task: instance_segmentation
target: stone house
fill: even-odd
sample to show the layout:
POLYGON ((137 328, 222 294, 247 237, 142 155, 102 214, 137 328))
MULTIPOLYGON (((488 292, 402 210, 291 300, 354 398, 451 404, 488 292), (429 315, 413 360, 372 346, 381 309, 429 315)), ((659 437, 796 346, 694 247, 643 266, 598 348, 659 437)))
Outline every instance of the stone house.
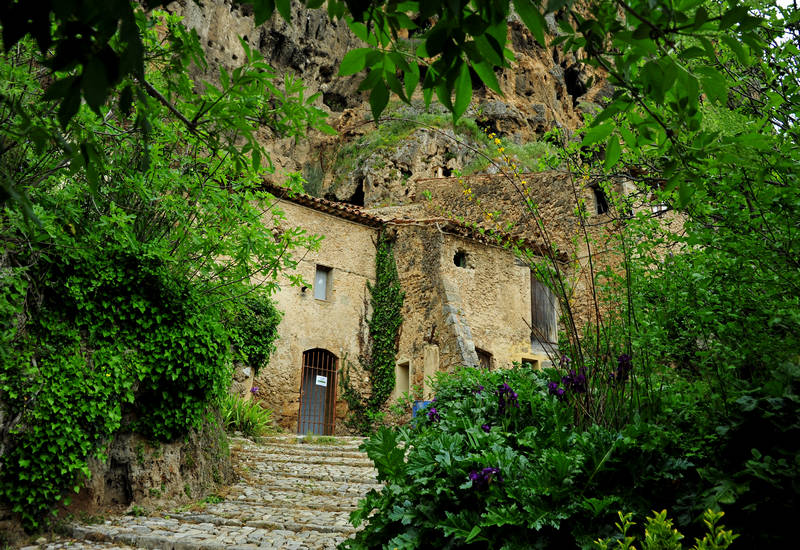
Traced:
MULTIPOLYGON (((375 282, 375 253, 380 231, 387 232, 392 240, 400 282, 405 294, 395 373, 395 399, 410 391, 416 398, 431 399, 430 377, 439 371, 447 371, 460 364, 492 369, 509 367, 514 363, 543 367, 557 354, 558 306, 552 293, 534 277, 528 264, 520 261, 507 244, 511 239, 531 251, 535 262, 550 254, 569 279, 571 311, 581 325, 592 322, 603 312, 592 299, 594 276, 602 269, 618 269, 617 229, 624 216, 614 216, 601 189, 575 182, 567 172, 552 171, 523 175, 536 199, 541 225, 521 203, 518 189, 512 181, 493 175, 474 176, 463 181, 453 178, 418 179, 413 182, 414 193, 398 207, 366 208, 303 194, 287 195, 283 188, 270 187, 290 225, 324 237, 319 249, 303 254, 296 271, 310 286, 296 287, 285 280, 274 299, 283 314, 276 351, 256 382, 261 400, 272 410, 279 425, 296 433, 342 433, 346 404, 339 397, 339 371, 345 364, 356 367, 366 338, 369 301, 367 282, 375 282), (576 203, 587 213, 583 226, 576 214, 576 203), (465 186, 484 199, 482 203, 469 199, 465 186), (487 217, 487 204, 494 213, 487 217)), ((366 373, 351 381, 363 392, 369 386, 366 373)), ((666 216, 661 223, 680 224, 680 218, 666 216)))
MULTIPOLYGON (((516 259, 514 254, 496 238, 433 211, 431 204, 416 202, 397 207, 366 210, 359 207, 302 194, 289 196, 280 188, 271 188, 286 216, 286 223, 324 237, 318 250, 305 252, 296 270, 310 286, 292 286, 287 279, 274 298, 283 315, 275 353, 256 381, 260 398, 274 413, 277 424, 295 433, 342 434, 346 405, 339 397, 339 371, 344 364, 356 365, 365 338, 369 299, 367 282, 374 282, 376 244, 381 230, 391 234, 401 286, 405 293, 402 327, 398 345, 395 398, 410 390, 418 398, 431 398, 430 376, 462 364, 492 369, 509 367, 515 362, 536 367, 546 363, 555 352, 557 333, 557 306, 551 293, 533 277, 528 266, 516 259)), ((353 380, 364 389, 368 380, 353 380)), ((540 246, 528 241, 529 248, 540 246)))

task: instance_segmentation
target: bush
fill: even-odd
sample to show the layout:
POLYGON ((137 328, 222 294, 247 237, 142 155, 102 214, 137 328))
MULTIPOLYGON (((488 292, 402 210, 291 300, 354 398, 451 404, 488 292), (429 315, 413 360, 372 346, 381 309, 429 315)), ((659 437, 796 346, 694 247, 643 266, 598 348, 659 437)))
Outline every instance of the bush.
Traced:
MULTIPOLYGON (((642 543, 643 550, 680 550, 684 548, 681 541, 684 537, 674 526, 672 521, 666 516, 666 509, 658 513, 654 512, 652 516, 646 518, 645 533, 642 543)), ((726 550, 738 536, 731 531, 726 531, 723 525, 717 525, 725 513, 715 512, 709 509, 704 514, 704 522, 708 530, 704 537, 696 541, 691 550, 726 550)), ((608 550, 615 548, 622 550, 635 549, 636 536, 629 536, 629 532, 635 524, 631 519, 633 514, 624 514, 620 512, 619 516, 620 522, 615 524, 620 532, 619 536, 614 539, 601 539, 596 541, 596 546, 601 550, 608 550)))
POLYGON ((246 401, 238 396, 228 394, 221 401, 221 413, 226 430, 230 433, 236 431, 240 432, 247 437, 256 437, 264 435, 272 430, 271 420, 272 410, 262 408, 255 400, 246 401))
MULTIPOLYGON (((701 452, 697 435, 682 432, 667 424, 636 421, 619 430, 596 425, 579 430, 574 421, 574 408, 547 387, 556 373, 543 373, 521 368, 491 372, 465 367, 455 374, 438 377, 435 399, 424 416, 417 418, 415 428, 381 429, 363 445, 387 487, 369 493, 351 518, 356 526, 369 516, 367 527, 343 545, 348 548, 407 548, 430 547, 540 548, 586 546, 606 532, 618 508, 642 515, 654 507, 673 505, 699 481, 690 457, 701 452)), ((688 523, 692 515, 682 511, 681 522, 688 523)))
POLYGON ((208 407, 230 384, 229 342, 218 315, 207 307, 206 299, 184 279, 173 276, 160 260, 111 247, 106 251, 85 251, 37 262, 32 281, 46 281, 31 292, 37 304, 25 311, 31 318, 14 344, 13 352, 0 360, 0 389, 12 427, 4 443, 6 448, 0 463, 0 494, 20 513, 27 528, 33 528, 65 490, 78 487, 82 475, 88 475, 87 461, 113 433, 125 426, 156 440, 172 440, 200 425, 208 407))
POLYGON ((236 300, 236 311, 233 313, 230 332, 232 341, 244 363, 253 368, 256 375, 262 367, 267 366, 271 354, 275 349, 275 341, 278 337, 278 328, 281 318, 281 314, 275 307, 274 303, 267 296, 254 291, 236 300))

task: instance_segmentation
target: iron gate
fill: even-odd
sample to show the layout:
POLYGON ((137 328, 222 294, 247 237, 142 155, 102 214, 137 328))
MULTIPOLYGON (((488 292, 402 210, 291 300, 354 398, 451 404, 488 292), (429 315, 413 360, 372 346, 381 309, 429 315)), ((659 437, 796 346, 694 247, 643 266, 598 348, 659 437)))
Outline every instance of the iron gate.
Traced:
POLYGON ((317 348, 303 352, 303 361, 300 390, 300 402, 298 422, 298 434, 304 434, 333 435, 335 426, 336 382, 336 373, 337 359, 334 354, 326 350, 317 348))

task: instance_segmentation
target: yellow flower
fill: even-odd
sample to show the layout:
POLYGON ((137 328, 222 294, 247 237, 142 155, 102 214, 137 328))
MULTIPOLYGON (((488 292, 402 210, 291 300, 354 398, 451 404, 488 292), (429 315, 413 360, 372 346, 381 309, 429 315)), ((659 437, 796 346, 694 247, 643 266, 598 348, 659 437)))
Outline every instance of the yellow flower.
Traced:
POLYGON ((501 144, 501 140, 499 138, 495 138, 494 141, 494 142, 496 145, 500 145, 501 144))
POLYGON ((503 153, 505 151, 504 147, 499 147, 498 149, 499 153, 503 153))

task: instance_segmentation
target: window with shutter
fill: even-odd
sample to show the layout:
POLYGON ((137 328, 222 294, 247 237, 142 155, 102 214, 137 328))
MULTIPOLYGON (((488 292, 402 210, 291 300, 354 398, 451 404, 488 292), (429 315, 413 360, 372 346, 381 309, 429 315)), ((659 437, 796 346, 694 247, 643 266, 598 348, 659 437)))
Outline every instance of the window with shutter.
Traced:
POLYGON ((535 274, 531 271, 531 310, 532 332, 532 341, 551 343, 556 343, 557 339, 557 305, 555 296, 551 290, 545 285, 536 279, 535 274))

